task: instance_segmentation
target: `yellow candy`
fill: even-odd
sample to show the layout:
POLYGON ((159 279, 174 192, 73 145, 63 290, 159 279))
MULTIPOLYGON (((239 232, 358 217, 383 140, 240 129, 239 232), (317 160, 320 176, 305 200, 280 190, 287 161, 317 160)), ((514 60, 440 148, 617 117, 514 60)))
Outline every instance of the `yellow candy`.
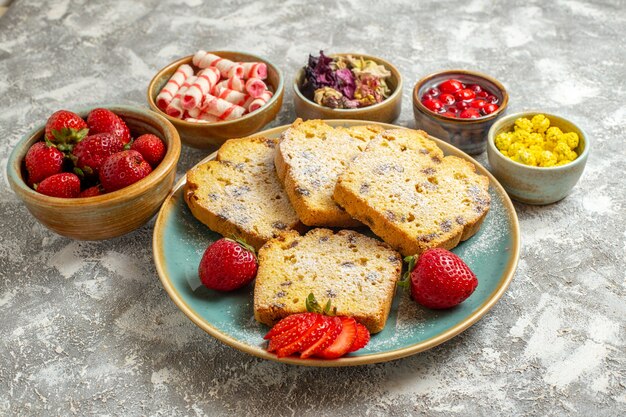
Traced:
POLYGON ((531 122, 533 126, 533 130, 538 133, 542 133, 546 131, 550 126, 550 122, 549 120, 545 115, 541 114, 537 114, 532 118, 531 122))
POLYGON ((547 167, 564 165, 576 159, 578 155, 574 150, 579 146, 579 136, 574 132, 563 133, 560 128, 550 125, 550 121, 544 114, 537 114, 530 120, 526 118, 518 118, 515 122, 513 132, 501 132, 495 139, 495 144, 504 156, 508 157, 514 161, 531 166, 547 167))
POLYGON ((517 131, 521 130, 526 131, 529 133, 532 132, 533 128, 533 124, 529 119, 525 118, 518 118, 515 122, 515 130, 517 131))

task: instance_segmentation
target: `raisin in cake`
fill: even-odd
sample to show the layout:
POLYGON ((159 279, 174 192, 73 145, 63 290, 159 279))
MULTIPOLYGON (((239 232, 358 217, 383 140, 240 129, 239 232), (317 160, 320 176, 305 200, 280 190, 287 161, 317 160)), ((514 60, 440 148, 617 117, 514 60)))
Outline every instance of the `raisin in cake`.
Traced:
POLYGON ((280 236, 267 242, 258 253, 259 267, 254 290, 254 317, 260 322, 271 326, 281 319, 291 314, 306 312, 305 299, 312 292, 321 305, 325 305, 328 299, 337 310, 337 314, 351 316, 363 324, 374 334, 384 328, 390 309, 396 283, 400 276, 402 264, 400 255, 385 243, 350 230, 343 230, 336 233, 328 229, 313 229, 303 236, 294 231, 286 232, 280 236))
POLYGON ((216 159, 198 166, 188 172, 184 193, 185 201, 195 217, 211 229, 227 237, 235 236, 242 238, 248 243, 258 249, 268 240, 285 230, 301 227, 298 218, 277 178, 274 165, 274 157, 277 139, 253 138, 233 139, 226 141, 218 151, 216 159))
POLYGON ((369 226, 373 232, 405 256, 419 254, 428 248, 437 247, 451 249, 477 232, 490 207, 489 182, 487 177, 477 174, 472 163, 454 156, 445 156, 435 143, 427 138, 424 132, 406 129, 386 130, 370 142, 365 150, 354 159, 339 178, 332 198, 352 216, 369 226))
POLYGON ((369 125, 346 128, 334 128, 320 120, 311 120, 304 122, 299 118, 283 134, 277 150, 275 162, 278 175, 296 212, 303 224, 310 226, 345 227, 355 227, 362 226, 332 200, 332 195, 338 177, 349 161, 362 151, 370 140, 385 129, 374 125, 369 125))

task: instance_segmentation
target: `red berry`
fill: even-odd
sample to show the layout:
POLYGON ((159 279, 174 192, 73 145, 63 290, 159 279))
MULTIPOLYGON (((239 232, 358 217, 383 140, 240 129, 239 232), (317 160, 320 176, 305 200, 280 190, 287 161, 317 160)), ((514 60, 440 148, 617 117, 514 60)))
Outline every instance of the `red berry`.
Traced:
POLYGON ((99 178, 103 187, 106 192, 110 192, 118 190, 134 183, 149 175, 152 170, 150 166, 137 151, 131 150, 128 150, 116 153, 109 156, 100 167, 99 178))
POLYGON ((481 109, 486 105, 488 104, 485 100, 479 99, 475 100, 470 103, 470 106, 474 108, 481 109))
POLYGON ((87 124, 78 114, 65 110, 59 110, 51 115, 48 119, 45 126, 45 134, 44 138, 54 143, 70 144, 78 142, 87 134, 87 124))
POLYGON ((482 88, 480 85, 476 84, 469 84, 467 88, 471 90, 476 94, 484 90, 482 88))
POLYGON ((294 353, 302 351, 316 343, 324 336, 331 326, 331 322, 322 314, 318 314, 315 323, 308 329, 297 339, 291 343, 277 349, 276 353, 279 358, 289 356, 294 353))
POLYGON ((468 108, 460 112, 459 117, 464 119, 471 118, 477 118, 481 117, 481 116, 478 110, 474 108, 468 108))
POLYGON ((498 97, 497 97, 494 95, 490 95, 486 97, 485 100, 490 103, 497 104, 499 101, 498 97))
POLYGON ((440 93, 440 90, 436 88, 432 88, 428 90, 427 93, 428 94, 433 97, 437 97, 440 93))
POLYGON ((459 101, 467 101, 471 100, 475 98, 475 94, 472 90, 468 89, 463 89, 456 92, 455 97, 458 102, 459 101))
POLYGON ((316 354, 317 357, 328 359, 334 359, 342 356, 349 352, 356 339, 357 333, 357 324, 353 317, 341 317, 342 324, 343 328, 333 343, 324 350, 316 354))
POLYGON ((455 98, 452 94, 444 93, 439 96, 439 101, 443 103, 444 104, 450 105, 455 103, 455 98))
POLYGON ((47 144, 44 142, 37 142, 30 147, 25 157, 25 163, 28 176, 28 183, 32 186, 33 184, 38 183, 50 176, 61 172, 64 158, 64 154, 51 144, 47 144))
POLYGON ((88 175, 98 176, 100 167, 109 156, 115 153, 120 152, 124 149, 124 144, 117 135, 109 133, 100 133, 90 135, 74 146, 72 153, 75 166, 88 175))
POLYGON ((370 333, 368 329, 362 324, 357 322, 357 330, 356 339, 348 352, 352 352, 360 349, 366 346, 370 339, 370 333))
POLYGON ((496 111, 500 107, 496 104, 494 104, 490 103, 490 104, 485 105, 482 109, 483 114, 486 115, 490 114, 496 111))
POLYGON ((131 149, 138 151, 151 166, 154 169, 164 158, 166 151, 163 141, 158 137, 152 134, 144 134, 137 138, 131 145, 131 149))
POLYGON ((54 197, 69 198, 79 197, 81 184, 78 176, 72 173, 57 173, 45 179, 37 186, 36 191, 43 194, 54 197))
POLYGON ((461 111, 466 109, 471 106, 469 102, 461 101, 460 101, 456 103, 456 106, 460 112, 461 111))
POLYGON ((448 79, 440 84, 439 86, 439 90, 444 93, 453 94, 462 89, 463 88, 463 84, 458 80, 454 79, 448 79))
POLYGON ((84 190, 80 193, 79 197, 83 198, 88 197, 93 197, 98 196, 104 194, 104 192, 101 186, 100 185, 96 185, 88 188, 84 190))
POLYGON ((477 278, 467 265, 456 255, 444 249, 437 248, 425 251, 419 258, 411 274, 411 293, 414 300, 427 308, 436 309, 450 308, 464 301, 473 293, 478 284, 477 278))
POLYGON ((439 100, 435 99, 433 100, 428 100, 422 101, 422 103, 425 107, 434 112, 437 113, 442 109, 443 105, 439 100))
POLYGON ((483 90, 479 92, 476 92, 476 97, 481 98, 485 98, 489 96, 489 93, 487 91, 483 90))
POLYGON ((426 100, 433 100, 435 97, 430 94, 427 93, 423 95, 421 99, 422 102, 426 100))
POLYGON ((124 144, 128 143, 131 139, 130 130, 124 121, 118 116, 110 110, 102 108, 98 108, 91 111, 88 116, 87 121, 90 134, 105 133, 111 133, 117 135, 124 144))
POLYGON ((334 343, 334 342, 342 330, 343 328, 341 318, 337 317, 325 317, 329 322, 330 326, 326 332, 318 341, 307 347, 302 350, 300 357, 304 359, 314 355, 324 350, 334 343))
POLYGON ((296 325, 281 333, 271 338, 267 349, 269 352, 273 352, 281 348, 289 345, 300 338, 309 328, 315 324, 320 314, 316 313, 301 313, 299 314, 295 314, 296 325))
POLYGON ((213 290, 226 291, 234 290, 242 287, 248 284, 255 278, 257 271, 257 260, 253 248, 240 242, 225 238, 223 238, 211 244, 207 249, 206 249, 200 262, 198 271, 200 279, 205 286, 213 290))

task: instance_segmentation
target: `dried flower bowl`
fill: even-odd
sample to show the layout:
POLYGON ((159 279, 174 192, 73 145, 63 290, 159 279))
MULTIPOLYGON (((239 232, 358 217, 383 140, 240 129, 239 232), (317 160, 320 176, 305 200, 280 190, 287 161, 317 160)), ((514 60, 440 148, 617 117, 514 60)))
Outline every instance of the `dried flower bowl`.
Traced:
POLYGON ((320 105, 309 99, 302 93, 301 89, 305 76, 304 68, 301 68, 297 73, 293 84, 295 112, 301 118, 305 120, 310 119, 353 119, 366 120, 384 123, 390 123, 399 117, 401 109, 403 81, 400 73, 397 68, 387 61, 381 58, 357 53, 339 53, 329 55, 330 57, 347 56, 361 57, 367 60, 372 60, 379 64, 384 66, 391 72, 391 76, 388 82, 391 92, 390 96, 379 103, 366 107, 351 109, 336 109, 327 107, 320 105))
POLYGON ((488 160, 493 174, 500 182, 511 198, 524 203, 536 205, 544 205, 554 203, 566 197, 578 181, 584 170, 590 149, 589 138, 582 129, 572 122, 560 116, 540 111, 528 111, 510 115, 499 120, 491 127, 488 137, 488 160), (564 165, 551 167, 538 167, 525 165, 514 161, 502 154, 495 145, 495 139, 499 133, 513 130, 515 120, 521 117, 531 118, 537 114, 544 114, 550 121, 551 126, 559 127, 563 132, 575 132, 579 137, 579 144, 575 150, 578 156, 575 160, 564 165))
POLYGON ((193 123, 169 116, 156 106, 156 97, 180 65, 190 64, 197 72, 198 68, 193 65, 191 55, 172 62, 158 72, 150 82, 147 92, 147 99, 151 109, 169 120, 177 129, 184 144, 195 148, 216 150, 220 146, 228 139, 248 136, 258 131, 275 118, 280 110, 283 102, 284 88, 283 75, 277 67, 266 59, 248 53, 228 51, 210 51, 215 55, 238 62, 262 62, 266 64, 268 73, 265 81, 274 93, 272 98, 261 108, 238 119, 213 123, 193 123))
MULTIPOLYGON (((52 197, 38 193, 28 186, 25 181, 24 158, 30 146, 43 139, 44 125, 40 126, 21 140, 12 151, 7 164, 7 173, 11 187, 35 218, 46 227, 59 234, 71 238, 82 240, 101 240, 119 236, 135 230, 150 220, 158 210, 170 191, 174 180, 181 147, 179 135, 174 127, 163 117, 147 109, 125 106, 108 106, 107 108, 123 118, 130 129, 133 138, 145 133, 151 133, 160 137, 167 146, 167 152, 163 160, 148 176, 137 182, 120 190, 95 197, 81 198, 62 198, 52 197)), ((88 111, 78 112, 81 117, 86 118, 88 111)))

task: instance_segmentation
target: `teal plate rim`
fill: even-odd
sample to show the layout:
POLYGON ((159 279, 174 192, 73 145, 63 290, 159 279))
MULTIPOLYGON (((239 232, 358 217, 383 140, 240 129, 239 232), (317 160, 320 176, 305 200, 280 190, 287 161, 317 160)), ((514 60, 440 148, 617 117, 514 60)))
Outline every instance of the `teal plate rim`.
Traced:
MULTIPOLYGON (((515 273, 520 253, 520 235, 518 219, 513 204, 504 189, 489 171, 468 155, 442 140, 429 136, 448 155, 454 155, 472 162, 479 173, 488 177, 490 181, 490 195, 497 197, 504 211, 498 214, 500 226, 506 224, 509 237, 508 246, 502 251, 507 254, 498 277, 494 277, 494 283, 490 293, 484 295, 481 303, 477 305, 459 321, 419 342, 400 346, 389 350, 358 355, 352 354, 335 360, 313 359, 300 359, 296 357, 280 358, 264 349, 261 345, 263 333, 259 332, 259 344, 254 345, 240 337, 227 333, 205 318, 197 309, 192 307, 184 295, 176 287, 175 278, 189 286, 186 277, 173 277, 174 273, 168 266, 168 254, 165 243, 183 241, 171 235, 167 228, 168 222, 176 219, 172 216, 182 215, 190 217, 191 221, 197 222, 190 212, 180 213, 179 209, 185 205, 182 195, 186 177, 180 179, 165 200, 158 214, 153 233, 153 252, 156 268, 163 287, 179 309, 195 324, 209 334, 224 343, 241 351, 261 358, 289 364, 323 367, 339 367, 369 364, 394 360, 430 349, 458 335, 482 318, 497 302, 507 289, 515 273)), ((356 120, 325 120, 331 126, 352 126, 368 124, 378 125, 388 129, 407 128, 389 124, 356 120)), ((251 136, 277 137, 291 125, 284 125, 257 133, 251 136)), ((204 163, 215 158, 216 151, 201 161, 196 165, 204 163)), ((394 298, 392 310, 397 309, 400 297, 398 293, 394 298)), ((471 248, 474 237, 462 243, 471 248)), ((487 224, 490 215, 494 216, 492 208, 485 221, 487 224)), ((380 337, 384 331, 372 337, 380 337)), ((479 274, 479 289, 481 278, 479 274)), ((197 264, 192 267, 197 268, 197 264)))

